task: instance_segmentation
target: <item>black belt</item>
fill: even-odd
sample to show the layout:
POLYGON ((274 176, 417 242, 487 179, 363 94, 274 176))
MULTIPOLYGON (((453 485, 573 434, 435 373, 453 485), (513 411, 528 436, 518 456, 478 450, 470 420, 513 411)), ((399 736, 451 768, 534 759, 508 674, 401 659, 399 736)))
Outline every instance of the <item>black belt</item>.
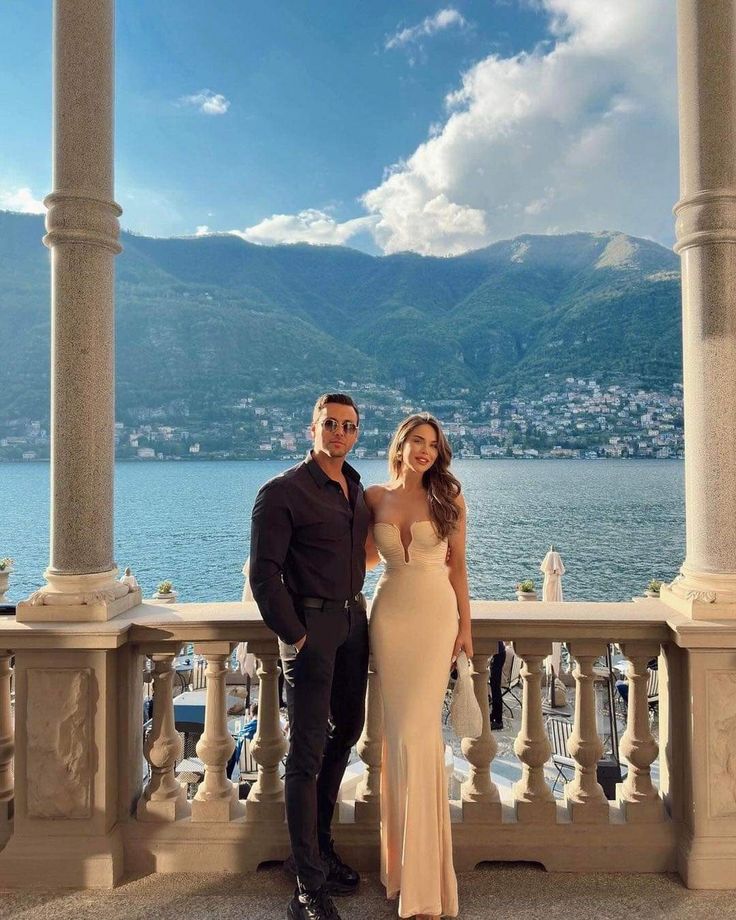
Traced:
POLYGON ((300 596, 296 598, 297 603, 302 607, 312 609, 321 610, 325 612, 337 612, 348 609, 352 604, 360 602, 361 594, 359 593, 343 601, 316 597, 300 596))

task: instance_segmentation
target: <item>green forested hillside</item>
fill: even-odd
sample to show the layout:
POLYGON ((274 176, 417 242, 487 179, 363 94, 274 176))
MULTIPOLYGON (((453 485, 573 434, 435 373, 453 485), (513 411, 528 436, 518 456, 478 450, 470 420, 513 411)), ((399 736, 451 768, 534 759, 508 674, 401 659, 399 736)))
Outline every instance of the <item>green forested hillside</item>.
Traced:
MULTIPOLYGON (((594 376, 604 383, 625 381, 668 385, 681 377, 679 260, 672 252, 652 242, 611 232, 557 236, 524 236, 455 258, 431 258, 409 253, 377 258, 344 247, 283 246, 261 248, 229 235, 166 240, 123 234, 124 252, 117 259, 117 359, 118 403, 121 407, 165 405, 179 400, 209 412, 248 395, 332 386, 339 380, 396 385, 414 398, 450 396, 461 387, 480 396, 489 390, 543 392, 551 380, 571 375, 594 376)), ((0 212, 0 325, 5 345, 0 375, 5 397, 0 408, 1 417, 45 417, 48 401, 49 313, 49 258, 41 242, 43 223, 39 217, 0 212)))

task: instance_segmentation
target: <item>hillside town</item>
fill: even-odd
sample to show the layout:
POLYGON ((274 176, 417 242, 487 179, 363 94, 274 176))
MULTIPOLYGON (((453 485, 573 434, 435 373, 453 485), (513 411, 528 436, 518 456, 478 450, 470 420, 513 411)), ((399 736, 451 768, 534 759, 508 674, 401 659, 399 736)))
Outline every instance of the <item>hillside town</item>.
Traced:
MULTIPOLYGON (((391 435, 400 419, 413 411, 429 411, 441 420, 457 457, 486 459, 509 458, 529 459, 548 458, 588 459, 607 458, 643 458, 662 459, 683 458, 683 423, 682 384, 676 383, 669 389, 650 390, 619 384, 604 387, 594 379, 568 378, 550 385, 541 395, 506 397, 491 391, 480 401, 466 390, 459 390, 451 397, 417 404, 398 389, 371 384, 360 387, 357 381, 338 381, 340 388, 354 394, 362 409, 361 436, 355 451, 356 458, 384 458, 391 435)), ((115 426, 116 458, 134 460, 272 459, 299 459, 309 447, 310 400, 295 406, 300 397, 280 395, 246 396, 214 415, 193 411, 183 399, 166 406, 132 408, 121 412, 115 426)), ((0 461, 43 461, 49 457, 48 422, 39 419, 15 418, 0 424, 0 461)))

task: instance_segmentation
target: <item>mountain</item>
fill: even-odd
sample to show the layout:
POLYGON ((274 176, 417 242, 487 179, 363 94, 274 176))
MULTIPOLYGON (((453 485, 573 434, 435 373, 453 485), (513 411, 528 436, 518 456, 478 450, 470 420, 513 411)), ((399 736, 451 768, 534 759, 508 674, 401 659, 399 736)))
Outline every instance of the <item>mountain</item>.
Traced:
MULTIPOLYGON (((480 396, 490 390, 539 393, 566 376, 594 376, 604 385, 622 381, 665 386, 681 378, 679 259, 669 250, 650 241, 610 231, 556 236, 523 236, 457 257, 435 258, 406 253, 376 258, 348 248, 301 245, 261 247, 229 235, 174 239, 154 239, 123 233, 124 252, 116 260, 118 406, 122 410, 181 402, 211 413, 247 395, 324 390, 341 380, 397 386, 415 399, 449 397, 462 388, 480 396)), ((43 223, 41 217, 0 212, 0 321, 5 346, 0 378, 4 393, 0 418, 24 416, 43 418, 48 411, 49 299, 49 255, 42 245, 43 223)))

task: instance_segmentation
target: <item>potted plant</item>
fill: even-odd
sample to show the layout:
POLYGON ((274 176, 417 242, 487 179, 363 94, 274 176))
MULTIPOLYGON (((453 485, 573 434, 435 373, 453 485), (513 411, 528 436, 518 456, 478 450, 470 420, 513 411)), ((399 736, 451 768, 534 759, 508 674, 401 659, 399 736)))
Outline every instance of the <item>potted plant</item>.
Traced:
POLYGON ((165 580, 158 584, 156 594, 154 594, 154 599, 160 600, 166 602, 171 603, 175 602, 177 595, 172 582, 169 580, 165 580))
POLYGON ((2 601, 8 588, 10 574, 12 573, 13 559, 9 557, 0 558, 0 602, 2 601))
POLYGON ((646 597, 654 597, 658 598, 660 595, 660 589, 663 581, 656 579, 651 579, 648 584, 646 589, 644 593, 646 597))
POLYGON ((537 600, 535 585, 533 579, 526 579, 516 583, 516 590, 517 600, 522 601, 533 601, 537 600))

